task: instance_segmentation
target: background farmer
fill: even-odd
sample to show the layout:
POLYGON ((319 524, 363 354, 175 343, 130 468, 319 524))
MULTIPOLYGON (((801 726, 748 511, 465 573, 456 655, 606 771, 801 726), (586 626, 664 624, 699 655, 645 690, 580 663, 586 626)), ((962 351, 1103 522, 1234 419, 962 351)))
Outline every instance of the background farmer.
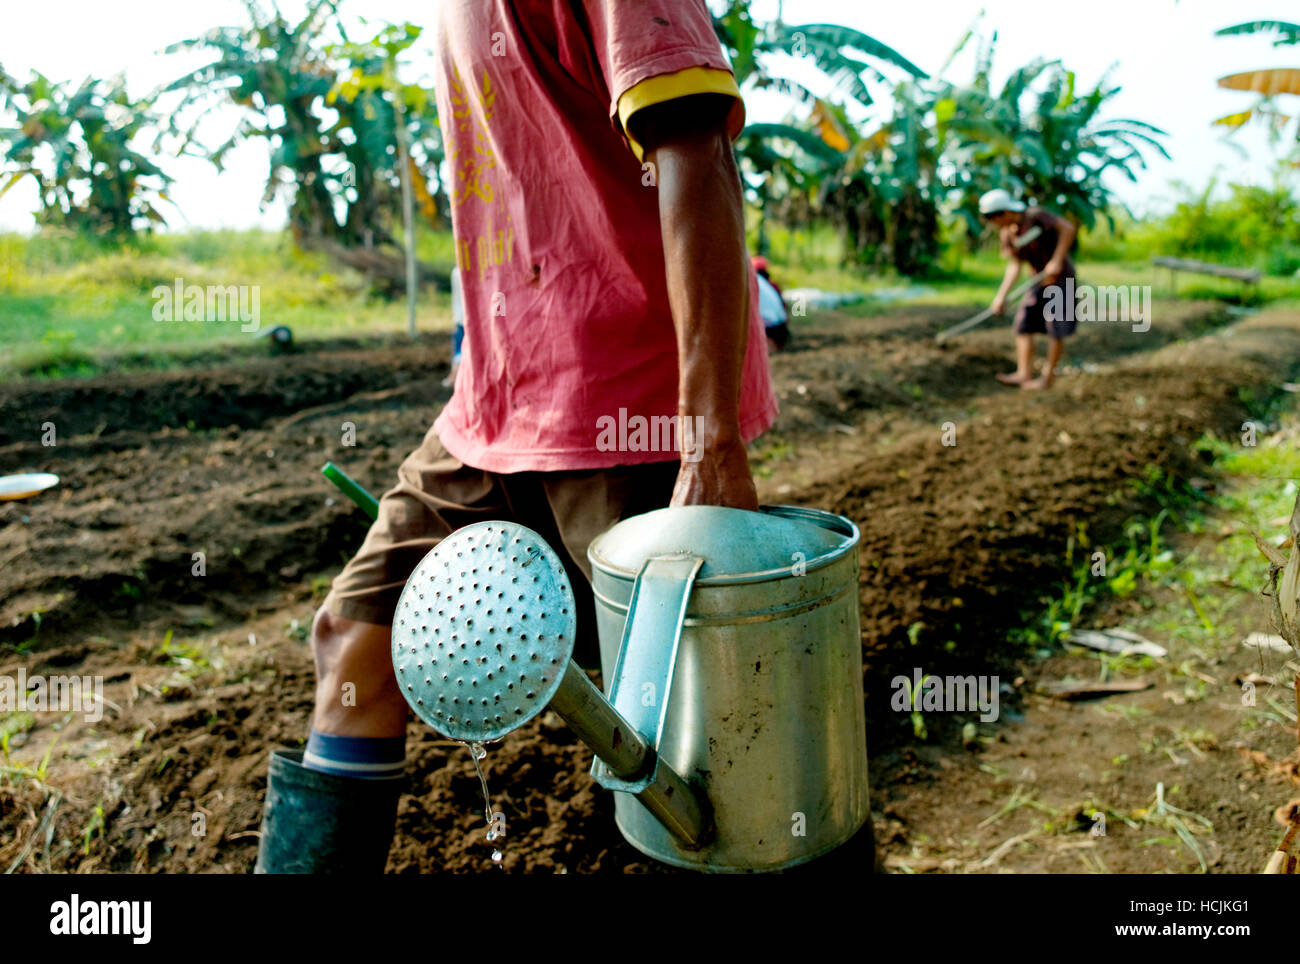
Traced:
POLYGON ((759 298, 759 310, 763 320, 770 351, 779 351, 786 346, 790 338, 788 315, 780 288, 770 279, 769 264, 764 257, 755 255, 750 259, 756 273, 759 298))
POLYGON ((452 397, 421 445, 405 460, 361 549, 340 574, 312 626, 318 681, 306 753, 277 752, 272 756, 258 867, 267 872, 381 871, 387 859, 403 762, 407 710, 391 668, 390 623, 403 583, 422 556, 455 528, 484 519, 510 519, 537 530, 562 557, 580 599, 579 648, 595 639, 585 551, 592 538, 618 519, 673 503, 757 508, 744 444, 770 426, 776 415, 753 276, 746 254, 741 190, 730 142, 743 126, 744 107, 702 0, 597 0, 551 5, 495 0, 448 0, 440 5, 438 109, 454 177, 452 216, 467 321, 465 350, 452 397), (702 427, 687 461, 675 451, 605 451, 596 446, 598 420, 620 411, 647 417, 681 415, 702 427))
POLYGON ((1019 278, 1023 262, 1042 277, 1023 297, 1013 322, 1016 344, 1017 368, 1013 373, 996 375, 1004 383, 1027 389, 1043 389, 1051 386, 1064 352, 1064 339, 1075 333, 1074 305, 1066 305, 1061 317, 1049 317, 1045 310, 1045 289, 1075 276, 1075 267, 1068 254, 1078 232, 1073 224, 1041 207, 1028 208, 1004 189, 994 189, 981 196, 979 205, 981 216, 999 229, 1000 252, 1009 261, 1001 286, 992 304, 993 310, 1000 315, 1005 309, 1007 298, 1019 278), (1047 334, 1050 338, 1047 359, 1042 375, 1034 378, 1034 334, 1047 334))
POLYGON ((459 267, 454 267, 450 274, 450 303, 452 326, 450 371, 443 381, 443 386, 453 386, 462 359, 465 327, 464 299, 461 284, 461 275, 459 267))

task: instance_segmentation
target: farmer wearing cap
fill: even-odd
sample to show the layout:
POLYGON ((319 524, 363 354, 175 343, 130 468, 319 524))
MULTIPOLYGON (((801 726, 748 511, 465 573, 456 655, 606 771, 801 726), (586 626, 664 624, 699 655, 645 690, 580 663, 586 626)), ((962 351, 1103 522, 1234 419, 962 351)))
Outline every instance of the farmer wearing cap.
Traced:
POLYGON ((1045 314, 1046 289, 1075 277, 1075 268, 1068 254, 1078 231, 1072 223, 1040 207, 1028 207, 1002 188, 984 193, 979 202, 980 215, 999 230, 1000 252, 1009 262, 1000 288, 992 304, 993 311, 999 315, 1004 311, 1007 298, 1019 278, 1023 264, 1028 264, 1034 273, 1041 276, 1022 300, 1012 325, 1016 338, 1017 369, 1013 373, 996 375, 999 381, 1026 389, 1045 389, 1051 387, 1058 366, 1064 354, 1064 340, 1075 332, 1075 315, 1070 304, 1060 318, 1045 314), (1050 338, 1046 365, 1041 375, 1034 377, 1034 334, 1046 334, 1050 338))
POLYGON ((537 531, 561 556, 579 600, 579 659, 596 653, 586 547, 595 536, 622 518, 670 505, 707 504, 757 509, 745 444, 771 426, 776 414, 753 270, 746 256, 741 188, 730 142, 743 127, 744 107, 703 0, 587 0, 550 4, 502 0, 446 0, 439 6, 437 106, 453 178, 449 191, 465 315, 465 350, 452 397, 380 501, 378 515, 359 551, 338 576, 312 627, 317 676, 314 711, 305 750, 272 754, 257 867, 262 872, 382 872, 391 842, 403 768, 407 707, 392 674, 390 628, 399 593, 418 562, 452 530, 482 520, 510 520, 537 531), (681 420, 699 429, 669 445, 611 451, 602 422, 622 416, 681 420))

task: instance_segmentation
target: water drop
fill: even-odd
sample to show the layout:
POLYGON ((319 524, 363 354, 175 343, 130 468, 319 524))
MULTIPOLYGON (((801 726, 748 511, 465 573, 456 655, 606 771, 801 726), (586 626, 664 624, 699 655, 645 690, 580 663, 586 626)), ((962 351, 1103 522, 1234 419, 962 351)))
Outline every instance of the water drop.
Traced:
MULTIPOLYGON (((479 741, 466 744, 470 750, 476 773, 479 779, 484 798, 484 815, 489 827, 485 837, 489 843, 496 843, 498 848, 506 836, 504 812, 492 810, 486 776, 482 762, 487 756, 486 746, 479 741)), ((501 866, 502 854, 500 849, 495 849, 492 858, 494 865, 501 866)))

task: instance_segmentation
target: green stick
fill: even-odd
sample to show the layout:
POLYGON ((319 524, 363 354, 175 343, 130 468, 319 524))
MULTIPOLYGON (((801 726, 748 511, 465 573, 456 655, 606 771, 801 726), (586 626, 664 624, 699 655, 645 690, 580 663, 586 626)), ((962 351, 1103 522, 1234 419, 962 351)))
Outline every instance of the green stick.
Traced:
POLYGON ((327 462, 322 469, 322 474, 333 483, 364 512, 373 520, 377 519, 378 502, 368 491, 331 462, 327 462))

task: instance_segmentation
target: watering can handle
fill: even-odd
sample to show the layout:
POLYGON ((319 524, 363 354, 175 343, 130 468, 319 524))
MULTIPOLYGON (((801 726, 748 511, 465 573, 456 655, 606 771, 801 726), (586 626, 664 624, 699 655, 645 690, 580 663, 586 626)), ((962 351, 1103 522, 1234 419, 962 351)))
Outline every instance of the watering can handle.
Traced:
POLYGON ((697 556, 683 553, 652 557, 645 562, 637 576, 629 606, 609 700, 616 709, 657 752, 666 714, 687 604, 696 577, 704 560, 697 556))

